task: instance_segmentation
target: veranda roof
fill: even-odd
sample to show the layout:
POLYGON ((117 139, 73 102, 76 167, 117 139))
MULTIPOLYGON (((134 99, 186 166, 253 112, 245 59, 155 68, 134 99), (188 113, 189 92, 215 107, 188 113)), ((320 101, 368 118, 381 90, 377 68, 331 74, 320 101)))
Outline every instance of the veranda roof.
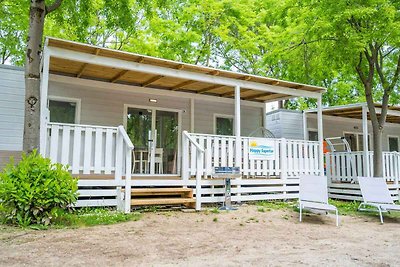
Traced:
POLYGON ((199 94, 204 94, 233 99, 235 90, 233 84, 238 84, 241 88, 241 99, 258 102, 268 102, 292 98, 297 96, 314 97, 327 89, 321 87, 286 81, 265 77, 223 70, 142 55, 59 39, 47 37, 46 46, 51 51, 50 56, 50 73, 80 78, 116 83, 176 91, 181 91, 199 94), (150 71, 152 66, 157 68, 158 73, 150 71), (114 62, 114 65, 108 64, 107 61, 114 62), (107 62, 102 65, 98 62, 107 62), (133 68, 124 67, 129 65, 133 68), (200 78, 200 73, 204 79, 200 78))
MULTIPOLYGON (((324 116, 325 115, 338 117, 358 119, 362 120, 362 108, 368 105, 365 103, 358 103, 356 104, 352 104, 337 106, 323 108, 322 112, 324 116)), ((400 123, 400 106, 389 106, 387 115, 386 122, 393 123, 400 123)), ((382 105, 377 103, 375 105, 376 112, 379 116, 381 112, 382 105)), ((318 112, 314 109, 305 112, 318 112)), ((368 120, 370 120, 370 116, 368 111, 368 120)))

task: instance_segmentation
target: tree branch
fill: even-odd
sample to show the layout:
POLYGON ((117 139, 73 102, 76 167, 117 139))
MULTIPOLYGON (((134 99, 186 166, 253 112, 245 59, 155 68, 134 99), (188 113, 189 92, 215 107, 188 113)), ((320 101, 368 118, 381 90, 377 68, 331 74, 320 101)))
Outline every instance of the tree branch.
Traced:
POLYGON ((64 0, 56 0, 53 2, 54 3, 49 6, 46 5, 45 9, 46 11, 46 15, 49 14, 54 11, 58 8, 59 8, 63 1, 64 0))

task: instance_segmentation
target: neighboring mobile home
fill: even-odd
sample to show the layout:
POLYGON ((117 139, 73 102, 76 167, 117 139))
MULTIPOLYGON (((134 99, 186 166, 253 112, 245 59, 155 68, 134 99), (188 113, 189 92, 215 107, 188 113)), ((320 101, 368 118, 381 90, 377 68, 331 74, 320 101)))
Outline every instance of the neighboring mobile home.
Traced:
POLYGON ((22 68, 4 65, 0 65, 0 170, 9 162, 9 158, 14 157, 16 161, 20 158, 22 147, 24 116, 24 96, 25 98, 24 72, 22 68))
MULTIPOLYGON (((343 146, 335 152, 326 153, 326 174, 331 184, 330 196, 345 199, 355 199, 360 200, 361 194, 357 185, 352 183, 357 182, 357 176, 369 176, 373 175, 372 126, 369 120, 368 109, 366 103, 361 103, 357 104, 353 104, 323 108, 323 114, 324 138, 339 137, 344 137, 349 145, 351 152, 344 151, 343 146)), ((288 137, 306 140, 318 140, 317 121, 316 110, 308 110, 304 112, 285 110, 277 110, 267 113, 267 128, 279 138, 288 137)), ((400 173, 400 158, 399 149, 400 127, 400 107, 392 106, 389 109, 386 123, 383 135, 383 146, 384 176, 386 177, 390 187, 394 190, 392 194, 397 195, 398 186, 397 186, 400 173)), ((381 105, 375 104, 376 113, 380 115, 381 105)))
MULTIPOLYGON (((265 115, 265 103, 295 97, 306 97, 315 98, 321 108, 321 98, 324 88, 177 62, 47 37, 44 48, 41 93, 41 126, 40 151, 54 161, 69 165, 72 174, 80 177, 81 198, 78 205, 121 205, 121 188, 168 187, 195 187, 197 209, 203 203, 223 201, 223 181, 210 179, 215 166, 240 166, 242 178, 233 181, 233 201, 298 198, 298 178, 301 173, 319 174, 323 172, 322 138, 317 141, 305 141, 263 138, 254 134, 260 128, 266 126, 265 115), (257 142, 261 145, 268 143, 270 155, 254 155, 250 148, 257 148, 257 142), (114 193, 103 188, 95 193, 93 187, 113 187, 114 193)), ((125 211, 130 209, 130 190, 125 190, 125 211)), ((320 122, 319 132, 322 133, 322 113, 319 113, 320 122)))

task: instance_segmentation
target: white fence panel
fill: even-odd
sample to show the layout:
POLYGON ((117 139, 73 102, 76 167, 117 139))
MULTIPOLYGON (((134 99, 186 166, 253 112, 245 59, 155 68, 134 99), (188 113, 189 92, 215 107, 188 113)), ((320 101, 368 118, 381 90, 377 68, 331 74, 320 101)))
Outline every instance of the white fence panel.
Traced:
POLYGON ((48 123, 47 131, 48 135, 48 147, 46 156, 50 158, 54 162, 58 162, 64 164, 68 164, 72 174, 88 174, 92 173, 99 174, 103 173, 108 174, 115 170, 115 147, 117 131, 117 127, 109 127, 85 125, 64 124, 52 123, 48 123))
MULTIPOLYGON (((325 157, 328 168, 326 169, 326 173, 329 179, 333 182, 352 182, 357 180, 357 176, 369 176, 373 174, 373 152, 369 151, 366 159, 363 151, 358 151, 354 152, 342 152, 326 153, 325 157), (369 162, 369 170, 365 170, 365 165, 368 160, 369 162)), ((391 182, 396 181, 396 177, 399 177, 400 172, 399 168, 400 164, 400 154, 397 152, 383 152, 383 175, 386 179, 386 180, 391 182)))
MULTIPOLYGON (((278 177, 282 176, 282 161, 285 161, 286 170, 283 170, 286 174, 286 178, 297 178, 301 174, 320 174, 319 159, 320 152, 318 142, 295 140, 288 140, 283 143, 283 139, 266 139, 273 142, 275 147, 275 158, 270 160, 264 160, 252 159, 249 155, 249 141, 255 139, 261 138, 243 137, 240 138, 240 143, 236 144, 236 139, 234 136, 225 136, 201 134, 189 134, 192 138, 205 149, 205 156, 204 165, 201 171, 204 177, 212 176, 213 167, 226 166, 236 166, 238 160, 243 176, 247 178, 266 177, 278 177), (241 154, 239 159, 235 158, 236 145, 242 146, 240 150, 241 154), (286 154, 285 159, 281 157, 282 149, 286 149, 286 154)), ((195 146, 192 144, 187 146, 183 146, 183 170, 184 175, 194 176, 196 173, 196 162, 197 152, 195 146)), ((185 142, 185 136, 183 142, 185 142)))

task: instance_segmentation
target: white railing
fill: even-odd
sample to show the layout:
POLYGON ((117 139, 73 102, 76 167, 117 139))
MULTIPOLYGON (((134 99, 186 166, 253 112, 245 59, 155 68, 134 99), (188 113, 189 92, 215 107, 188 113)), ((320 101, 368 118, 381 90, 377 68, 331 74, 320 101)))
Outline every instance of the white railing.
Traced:
POLYGON ((122 190, 120 186, 116 186, 117 206, 121 211, 123 206, 125 211, 129 213, 130 207, 131 169, 132 161, 131 161, 133 146, 126 132, 122 126, 116 127, 111 127, 88 125, 73 124, 47 123, 47 144, 45 156, 50 158, 54 162, 60 163, 68 166, 72 174, 76 175, 99 174, 114 174, 115 181, 114 185, 118 185, 122 184, 122 174, 125 173, 125 206, 122 200, 122 190))
MULTIPOLYGON (((205 151, 203 147, 191 136, 189 135, 187 131, 183 131, 182 136, 183 134, 184 146, 184 150, 188 149, 189 145, 193 146, 192 147, 192 152, 197 154, 196 155, 196 210, 199 211, 201 210, 201 196, 202 198, 201 186, 202 166, 204 166, 204 155, 205 151)), ((187 169, 187 164, 183 168, 187 169)), ((184 160, 184 164, 188 162, 184 160)))
POLYGON ((274 143, 275 147, 275 158, 271 160, 257 160, 249 158, 249 144, 250 140, 258 138, 246 137, 240 137, 240 157, 236 158, 236 137, 232 136, 226 136, 202 134, 190 134, 186 132, 183 137, 182 175, 184 179, 195 175, 200 171, 201 175, 205 177, 211 176, 214 167, 223 166, 239 166, 244 177, 250 178, 263 177, 298 178, 300 174, 319 174, 321 169, 319 165, 319 143, 310 141, 278 139, 267 139, 274 143), (204 160, 199 168, 197 160, 198 153, 194 143, 184 136, 191 137, 198 145, 204 149, 204 160))
MULTIPOLYGON (((363 151, 357 151, 355 152, 342 152, 326 153, 325 157, 326 161, 326 173, 330 181, 347 182, 351 182, 356 181, 357 176, 372 176, 374 171, 373 162, 373 151, 368 151, 366 159, 363 151), (367 160, 369 164, 366 164, 367 160), (365 167, 368 166, 368 169, 365 167)), ((400 153, 396 152, 383 152, 383 176, 389 181, 395 181, 400 174, 400 153)))

